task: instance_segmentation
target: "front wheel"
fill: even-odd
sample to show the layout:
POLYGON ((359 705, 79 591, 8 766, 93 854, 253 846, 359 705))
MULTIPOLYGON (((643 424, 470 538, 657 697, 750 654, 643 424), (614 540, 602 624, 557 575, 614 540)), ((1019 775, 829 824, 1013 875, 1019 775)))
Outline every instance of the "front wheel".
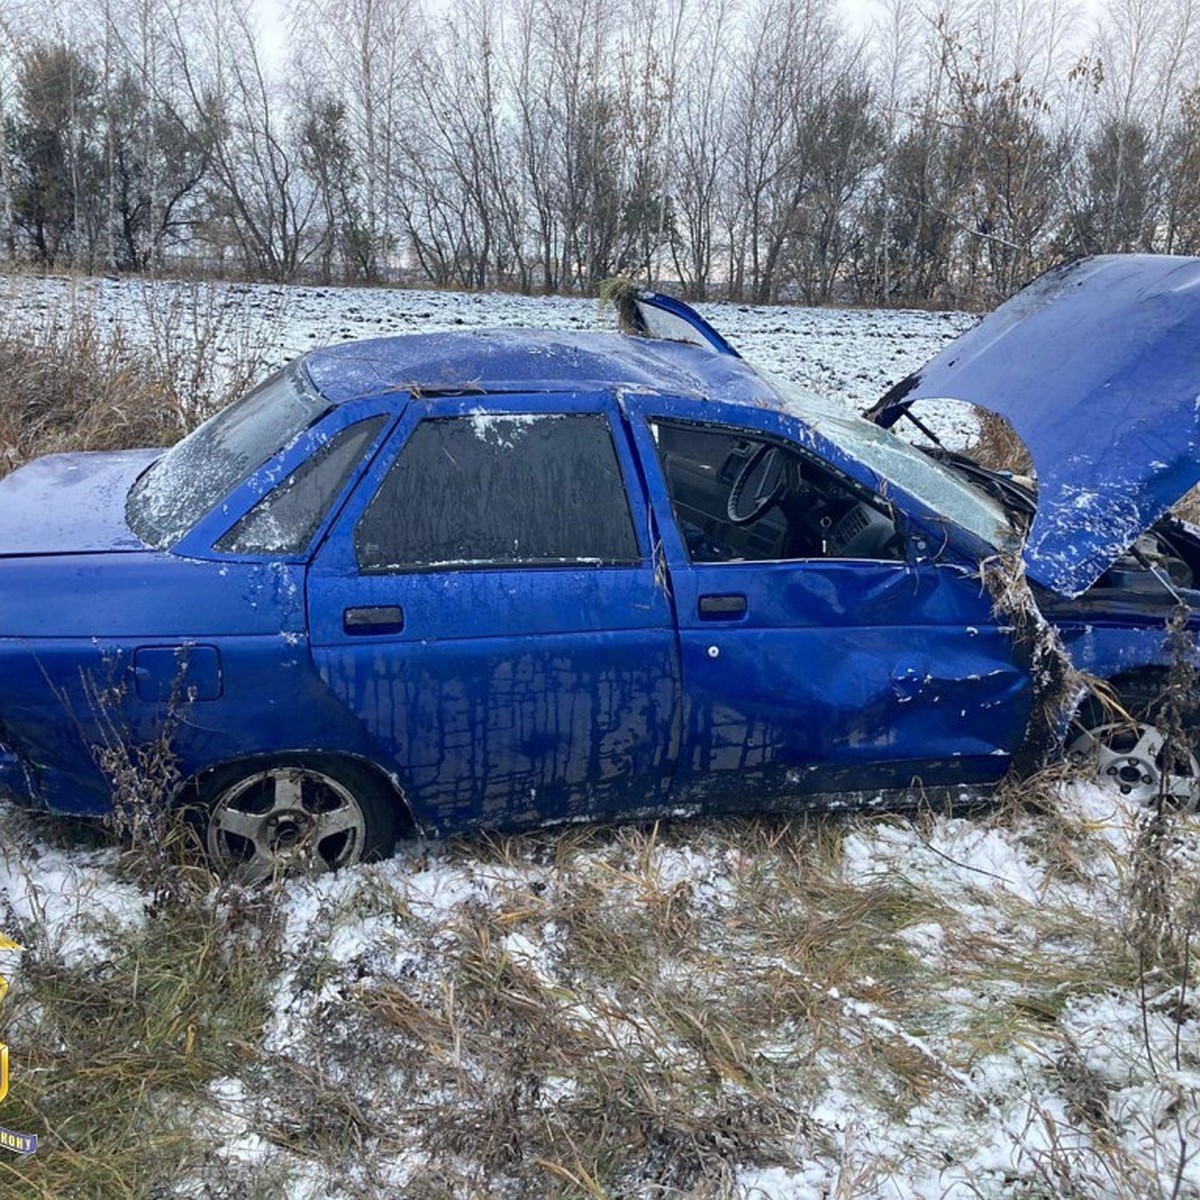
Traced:
POLYGON ((1066 746, 1067 761, 1080 765, 1092 764, 1100 780, 1116 786, 1122 794, 1140 803, 1156 803, 1160 796, 1172 806, 1195 811, 1200 805, 1200 765, 1190 744, 1169 752, 1166 735, 1156 722, 1161 706, 1155 687, 1138 682, 1124 688, 1120 694, 1131 719, 1126 719, 1092 699, 1085 703, 1078 714, 1066 746))
POLYGON ((324 872, 384 856, 392 851, 396 827, 394 802, 371 774, 355 764, 293 761, 223 774, 208 787, 205 843, 210 859, 219 872, 246 884, 298 870, 324 872))

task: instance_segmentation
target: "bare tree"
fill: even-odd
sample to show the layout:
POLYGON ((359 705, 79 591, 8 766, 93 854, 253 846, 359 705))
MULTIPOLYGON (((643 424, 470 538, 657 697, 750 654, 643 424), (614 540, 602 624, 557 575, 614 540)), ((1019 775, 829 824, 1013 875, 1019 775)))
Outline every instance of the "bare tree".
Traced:
POLYGON ((319 201, 314 190, 301 176, 283 130, 278 98, 269 85, 260 55, 248 0, 204 0, 197 6, 175 0, 171 15, 171 44, 195 121, 203 128, 211 150, 210 212, 204 236, 220 252, 230 239, 238 250, 245 270, 272 279, 289 280, 315 248, 308 226, 319 201))
POLYGON ((726 0, 701 8, 685 44, 690 48, 681 77, 674 125, 669 144, 675 214, 672 262, 686 292, 696 299, 706 299, 711 288, 718 250, 717 237, 720 188, 728 170, 728 132, 731 67, 729 49, 733 24, 732 7, 726 0))
POLYGON ((414 55, 424 42, 424 20, 417 0, 304 0, 294 7, 291 27, 296 47, 292 76, 327 96, 338 98, 345 106, 345 131, 357 175, 361 223, 353 265, 355 273, 371 279, 380 275, 396 247, 398 238, 396 180, 400 165, 400 142, 404 131, 426 117, 412 108, 414 55))

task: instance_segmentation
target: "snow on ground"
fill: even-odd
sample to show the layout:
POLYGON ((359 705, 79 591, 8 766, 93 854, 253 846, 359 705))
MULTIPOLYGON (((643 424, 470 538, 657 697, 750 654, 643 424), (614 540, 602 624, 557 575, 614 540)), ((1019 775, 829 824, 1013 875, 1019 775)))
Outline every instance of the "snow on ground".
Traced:
MULTIPOLYGON (((634 1197, 702 1195, 755 1200, 822 1200, 826 1197, 1200 1196, 1200 1005, 1192 982, 1152 976, 1148 993, 1119 965, 1129 922, 1129 862, 1142 815, 1097 784, 1057 785, 1054 811, 1044 816, 835 819, 778 835, 715 822, 678 822, 659 832, 569 832, 503 843, 404 846, 393 861, 281 885, 266 1027, 245 1033, 258 1047, 257 1063, 207 1083, 205 1128, 229 1179, 244 1167, 243 1186, 269 1164, 289 1200, 323 1196, 534 1195, 516 1181, 522 1145, 473 1160, 484 1130, 510 1123, 531 1144, 559 1127, 600 1134, 641 1104, 659 1123, 633 1126, 623 1150, 604 1144, 619 1190, 590 1189, 586 1162, 546 1158, 545 1191, 634 1197), (312 1065, 354 1114, 355 1134, 329 1162, 302 1140, 324 1100, 297 1087, 296 1064, 312 1065), (494 1081, 542 1042, 569 1047, 550 1065, 525 1060, 502 1097, 494 1081), (697 1107, 682 1129, 670 1116, 690 1096, 697 1107), (684 1150, 709 1171, 700 1192, 684 1150)), ((498 324, 586 330, 608 320, 591 300, 234 284, 204 291, 183 284, 16 282, 9 321, 58 320, 67 302, 83 305, 103 324, 146 330, 149 312, 187 338, 178 314, 201 303, 222 314, 218 355, 256 350, 270 366, 315 346, 361 336, 498 324)), ((704 306, 703 311, 747 357, 800 384, 861 409, 969 323, 963 315, 704 306)), ((0 806, 0 901, 7 930, 65 959, 100 960, 110 939, 138 932, 153 899, 119 874, 115 852, 66 847, 45 838, 20 814, 0 806)), ((1194 822, 1180 828, 1183 878, 1194 888, 1194 822)), ((202 1182, 183 1174, 178 1194, 199 1194, 202 1182)), ((7 955, 0 965, 19 990, 22 976, 7 955)))

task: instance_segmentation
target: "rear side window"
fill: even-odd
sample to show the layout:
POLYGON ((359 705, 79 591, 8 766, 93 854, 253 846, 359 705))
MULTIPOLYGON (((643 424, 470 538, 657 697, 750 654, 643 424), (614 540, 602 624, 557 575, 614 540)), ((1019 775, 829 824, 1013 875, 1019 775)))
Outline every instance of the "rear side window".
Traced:
POLYGON ((374 572, 453 566, 615 564, 641 561, 630 510, 607 417, 599 414, 523 415, 477 413, 464 417, 429 419, 417 425, 357 527, 355 545, 360 570, 374 572))
POLYGON ((306 549, 333 503, 361 462, 387 418, 379 416, 348 427, 329 440, 265 497, 222 538, 216 548, 222 552, 238 554, 271 553, 275 554, 300 553, 306 549))

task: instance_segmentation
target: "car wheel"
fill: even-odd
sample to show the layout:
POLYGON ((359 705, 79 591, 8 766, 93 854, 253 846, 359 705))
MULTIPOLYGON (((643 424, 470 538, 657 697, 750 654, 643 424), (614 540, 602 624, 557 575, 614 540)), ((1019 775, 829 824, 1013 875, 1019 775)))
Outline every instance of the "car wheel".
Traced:
POLYGON ((1169 767, 1165 733, 1154 721, 1162 703, 1158 689, 1151 683, 1136 681, 1119 690, 1121 702, 1132 719, 1126 719, 1093 699, 1087 701, 1076 716, 1066 748, 1067 761, 1080 765, 1092 764, 1099 778, 1116 786, 1122 794, 1142 803, 1155 803, 1161 794, 1172 805, 1193 810, 1200 806, 1200 763, 1190 745, 1182 756, 1176 754, 1169 767))
POLYGON ((220 776, 207 790, 205 842, 210 859, 221 873, 246 884, 298 870, 324 872, 390 854, 395 838, 395 802, 367 770, 350 763, 291 761, 220 776))

